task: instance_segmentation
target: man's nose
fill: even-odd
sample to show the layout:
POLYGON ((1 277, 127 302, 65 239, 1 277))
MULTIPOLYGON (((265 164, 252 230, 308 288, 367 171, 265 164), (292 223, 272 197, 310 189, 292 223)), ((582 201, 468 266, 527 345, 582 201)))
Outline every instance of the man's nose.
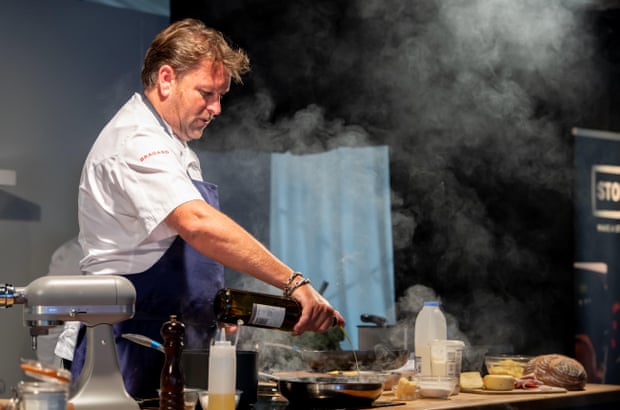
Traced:
POLYGON ((213 115, 219 115, 221 112, 221 102, 219 97, 217 97, 212 99, 207 106, 208 111, 213 115))

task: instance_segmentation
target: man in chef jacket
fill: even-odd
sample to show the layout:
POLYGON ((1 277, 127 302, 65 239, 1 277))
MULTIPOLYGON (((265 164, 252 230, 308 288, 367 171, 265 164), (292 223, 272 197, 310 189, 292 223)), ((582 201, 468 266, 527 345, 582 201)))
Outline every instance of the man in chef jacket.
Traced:
MULTIPOLYGON (((84 164, 79 187, 79 240, 84 253, 80 268, 88 274, 122 274, 131 280, 137 291, 136 313, 134 318, 115 326, 119 358, 126 388, 132 396, 142 398, 155 397, 164 357, 160 352, 131 343, 118 336, 123 333, 138 333, 160 340, 160 325, 174 313, 186 326, 185 349, 206 348, 217 326, 211 305, 216 291, 223 286, 223 266, 248 274, 280 289, 299 283, 303 277, 274 256, 256 239, 218 209, 217 187, 203 180, 198 157, 187 145, 191 141, 200 139, 205 128, 222 110, 221 99, 229 90, 232 80, 241 83, 241 76, 249 70, 249 60, 242 50, 232 48, 218 31, 205 27, 201 21, 187 19, 173 24, 157 35, 146 54, 141 75, 144 92, 134 94, 101 131, 84 164)), ((293 332, 294 336, 309 331, 325 332, 336 323, 343 325, 343 317, 306 280, 290 294, 302 304, 303 313, 293 332)), ((84 339, 75 353, 72 369, 74 380, 83 365, 84 339)))

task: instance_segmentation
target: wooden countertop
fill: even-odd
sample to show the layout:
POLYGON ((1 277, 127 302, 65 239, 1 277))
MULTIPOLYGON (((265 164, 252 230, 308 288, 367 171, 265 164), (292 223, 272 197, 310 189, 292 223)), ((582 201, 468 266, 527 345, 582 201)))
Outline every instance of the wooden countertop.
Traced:
POLYGON ((503 409, 520 410, 555 409, 586 408, 594 406, 606 406, 610 409, 620 409, 620 385, 588 384, 583 391, 571 391, 563 393, 541 393, 481 394, 461 392, 446 399, 427 399, 423 398, 410 401, 399 401, 391 394, 383 394, 377 402, 398 402, 404 404, 388 408, 393 409, 417 409, 421 410, 450 409, 503 409))
MULTIPOLYGON (((386 407, 386 409, 435 410, 468 409, 477 409, 490 410, 494 409, 527 410, 540 410, 582 408, 587 409, 597 406, 596 409, 620 409, 620 385, 588 384, 583 391, 571 391, 564 393, 545 393, 529 394, 523 393, 501 394, 490 394, 460 393, 447 399, 427 399, 423 398, 410 401, 399 401, 393 395, 388 393, 383 395, 377 400, 376 404, 395 402, 402 403, 398 405, 386 407)), ((0 399, 0 410, 4 410, 8 403, 9 399, 0 399)))
MULTIPOLYGON (((565 409, 576 408, 587 409, 592 406, 601 405, 597 410, 610 409, 616 410, 620 409, 620 385, 588 384, 584 390, 558 393, 526 393, 516 390, 512 393, 492 394, 467 393, 461 392, 446 399, 433 399, 421 398, 410 401, 397 400, 391 392, 386 392, 374 403, 395 402, 402 403, 401 405, 385 407, 388 409, 437 410, 446 409, 478 409, 490 410, 494 409, 527 410, 565 409)), ((298 376, 316 376, 316 373, 300 372, 286 372, 275 374, 279 377, 298 376)))

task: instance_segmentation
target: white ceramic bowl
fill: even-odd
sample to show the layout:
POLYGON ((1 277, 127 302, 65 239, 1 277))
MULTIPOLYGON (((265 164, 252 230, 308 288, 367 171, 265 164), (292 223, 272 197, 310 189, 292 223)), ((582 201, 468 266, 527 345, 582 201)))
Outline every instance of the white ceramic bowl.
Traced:
POLYGON ((431 376, 419 376, 417 380, 418 393, 423 397, 432 398, 440 398, 447 399, 453 392, 459 380, 455 377, 431 376))

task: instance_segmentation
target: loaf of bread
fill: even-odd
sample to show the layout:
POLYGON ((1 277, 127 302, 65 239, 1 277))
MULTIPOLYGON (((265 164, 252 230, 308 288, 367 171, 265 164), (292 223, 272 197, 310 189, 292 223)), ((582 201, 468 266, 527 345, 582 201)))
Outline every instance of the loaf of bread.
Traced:
POLYGON ((541 381, 546 385, 565 388, 568 390, 580 390, 584 389, 587 381, 587 375, 583 365, 576 360, 566 356, 558 354, 539 355, 530 360, 524 369, 524 375, 533 374, 537 380, 541 381))

